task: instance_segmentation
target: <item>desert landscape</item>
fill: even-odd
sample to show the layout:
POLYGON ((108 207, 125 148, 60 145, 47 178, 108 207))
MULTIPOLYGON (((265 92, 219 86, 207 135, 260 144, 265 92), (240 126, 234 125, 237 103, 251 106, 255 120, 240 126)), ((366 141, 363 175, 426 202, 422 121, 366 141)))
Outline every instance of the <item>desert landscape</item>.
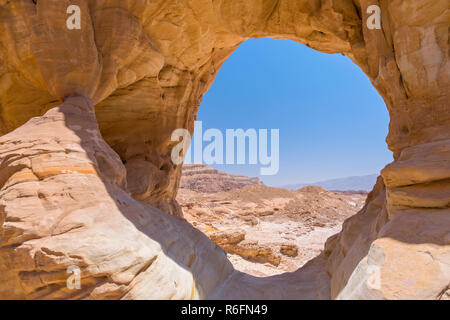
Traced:
MULTIPOLYGON (((450 13, 448 0, 212 0, 0 0, 0 299, 80 299, 131 300, 178 299, 345 300, 450 299, 450 88, 449 35, 450 13), (202 179, 194 167, 187 170, 182 180, 182 165, 172 162, 172 150, 179 141, 172 139, 172 132, 181 128, 192 134, 202 99, 213 83, 223 63, 245 40, 266 37, 292 40, 326 54, 343 54, 364 72, 385 103, 390 120, 386 143, 394 158, 381 171, 370 194, 342 194, 311 187, 295 190, 278 190, 245 178, 219 178, 218 183, 206 190, 189 180, 202 179), (76 269, 80 286, 68 286, 68 273, 76 269)), ((326 94, 326 88, 318 88, 318 97, 326 94)))
POLYGON ((205 165, 197 164, 183 165, 177 200, 181 205, 185 219, 205 234, 218 245, 227 251, 228 257, 236 269, 255 276, 268 276, 295 271, 323 251, 326 240, 341 231, 343 221, 361 210, 368 194, 362 192, 330 192, 318 186, 308 186, 295 191, 265 186, 259 179, 224 173, 205 165))

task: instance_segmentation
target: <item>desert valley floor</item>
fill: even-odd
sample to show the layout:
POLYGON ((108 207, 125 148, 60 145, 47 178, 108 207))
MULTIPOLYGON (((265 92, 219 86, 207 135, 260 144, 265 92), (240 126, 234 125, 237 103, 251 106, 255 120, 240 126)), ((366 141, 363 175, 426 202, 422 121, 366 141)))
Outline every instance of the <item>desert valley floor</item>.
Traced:
POLYGON ((308 186, 296 191, 265 186, 259 179, 224 173, 205 165, 191 164, 184 167, 177 199, 182 207, 185 218, 197 228, 203 232, 218 245, 227 251, 228 257, 236 269, 257 276, 268 276, 297 270, 308 261, 318 255, 324 248, 325 241, 331 236, 341 231, 343 221, 358 212, 363 206, 367 195, 363 192, 331 192, 316 186, 308 186))

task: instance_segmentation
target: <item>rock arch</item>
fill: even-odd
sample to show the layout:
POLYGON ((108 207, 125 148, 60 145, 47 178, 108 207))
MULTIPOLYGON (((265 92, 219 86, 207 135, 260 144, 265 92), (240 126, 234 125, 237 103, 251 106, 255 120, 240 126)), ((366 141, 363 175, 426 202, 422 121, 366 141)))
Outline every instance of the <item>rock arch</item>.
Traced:
POLYGON ((383 298, 448 298, 449 282, 450 168, 449 47, 449 18, 448 1, 330 0, 103 0, 43 1, 36 4, 28 0, 0 1, 0 132, 5 135, 0 138, 0 216, 2 240, 0 244, 0 297, 51 298, 383 298), (191 130, 202 96, 208 90, 223 61, 246 39, 265 36, 298 41, 320 51, 347 55, 367 74, 387 104, 391 120, 387 142, 396 160, 384 169, 363 210, 346 222, 340 234, 328 240, 323 254, 295 273, 263 279, 256 278, 234 271, 221 249, 178 217, 180 210, 174 200, 181 169, 170 162, 170 133, 178 127, 191 130), (72 265, 80 266, 82 273, 82 290, 74 293, 65 287, 66 269, 72 265), (81 7, 81 30, 65 30, 66 10, 71 3, 81 7), (369 4, 381 6, 382 30, 368 30, 365 23, 369 4))

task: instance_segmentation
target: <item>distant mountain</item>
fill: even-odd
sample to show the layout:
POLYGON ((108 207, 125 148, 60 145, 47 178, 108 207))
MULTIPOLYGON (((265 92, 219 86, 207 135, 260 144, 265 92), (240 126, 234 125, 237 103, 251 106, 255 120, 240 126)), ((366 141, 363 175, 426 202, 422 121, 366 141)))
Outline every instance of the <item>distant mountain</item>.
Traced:
POLYGON ((376 182, 378 175, 373 173, 372 175, 360 176, 355 176, 335 179, 322 181, 311 183, 306 183, 291 185, 284 186, 283 188, 295 190, 299 189, 306 186, 312 185, 319 186, 329 191, 348 191, 353 190, 371 191, 376 182))

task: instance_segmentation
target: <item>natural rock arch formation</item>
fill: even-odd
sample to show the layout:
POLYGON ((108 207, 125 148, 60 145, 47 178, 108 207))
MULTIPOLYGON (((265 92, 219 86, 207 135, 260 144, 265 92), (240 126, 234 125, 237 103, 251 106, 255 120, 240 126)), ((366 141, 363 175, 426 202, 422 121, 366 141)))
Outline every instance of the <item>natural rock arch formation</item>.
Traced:
POLYGON ((450 195, 449 16, 448 1, 326 0, 82 0, 14 1, 0 0, 0 132, 0 220, 2 239, 0 246, 0 298, 272 298, 447 298, 450 279, 450 195), (181 219, 161 212, 180 214, 174 199, 181 170, 170 161, 171 133, 176 128, 187 128, 191 131, 202 96, 212 83, 221 65, 239 44, 248 38, 265 36, 295 40, 320 51, 347 55, 368 75, 386 103, 391 119, 387 142, 396 160, 384 169, 363 210, 346 222, 340 234, 328 240, 324 253, 295 273, 261 279, 234 271, 222 250, 181 219), (380 5, 382 16, 382 30, 367 30, 367 6, 380 5), (81 30, 66 29, 67 8, 71 3, 81 7, 81 30), (66 288, 68 266, 81 267, 82 289, 73 291, 66 288))

